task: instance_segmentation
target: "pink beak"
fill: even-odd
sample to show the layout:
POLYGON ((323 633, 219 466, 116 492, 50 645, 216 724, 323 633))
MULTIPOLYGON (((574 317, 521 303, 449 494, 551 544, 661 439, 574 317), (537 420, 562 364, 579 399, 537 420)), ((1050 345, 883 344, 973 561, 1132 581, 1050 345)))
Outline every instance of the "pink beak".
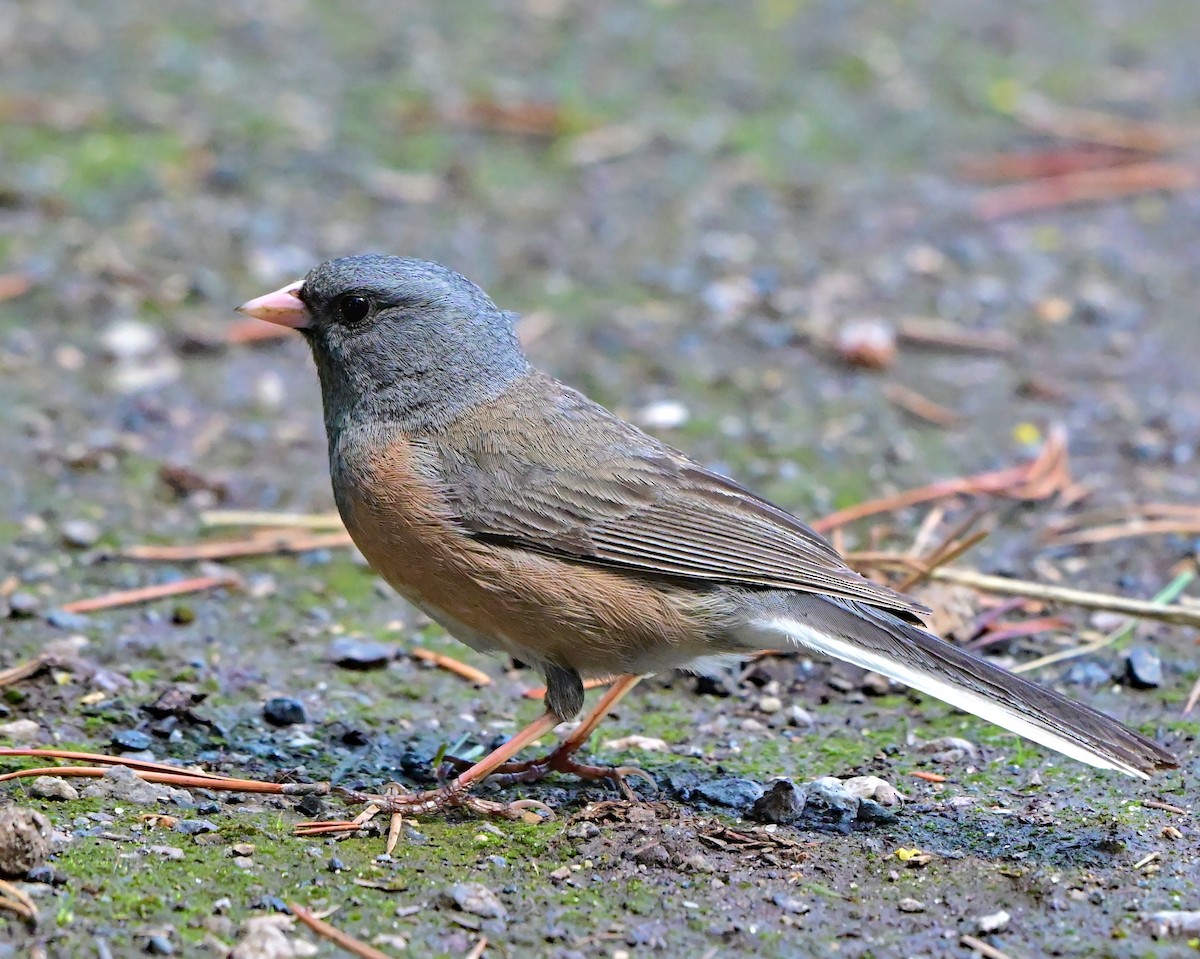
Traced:
POLYGON ((238 311, 252 317, 295 329, 304 329, 309 325, 311 314, 299 296, 299 291, 303 285, 303 281, 296 281, 280 289, 248 301, 237 308, 238 311))

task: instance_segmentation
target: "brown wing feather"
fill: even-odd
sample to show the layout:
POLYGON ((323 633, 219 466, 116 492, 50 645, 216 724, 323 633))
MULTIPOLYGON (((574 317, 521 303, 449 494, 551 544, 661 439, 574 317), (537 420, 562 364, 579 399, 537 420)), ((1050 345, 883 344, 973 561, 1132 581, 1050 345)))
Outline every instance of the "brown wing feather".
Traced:
POLYGON ((851 570, 821 536, 790 514, 730 480, 708 470, 550 378, 535 373, 484 415, 451 426, 450 434, 438 442, 435 456, 447 496, 462 526, 475 535, 585 561, 673 577, 829 594, 861 601, 918 622, 929 611, 916 602, 851 570))

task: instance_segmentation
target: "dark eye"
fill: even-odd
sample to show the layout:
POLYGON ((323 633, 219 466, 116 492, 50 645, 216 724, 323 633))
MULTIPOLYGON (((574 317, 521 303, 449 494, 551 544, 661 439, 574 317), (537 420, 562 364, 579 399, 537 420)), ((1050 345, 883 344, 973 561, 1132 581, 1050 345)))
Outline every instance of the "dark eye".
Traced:
POLYGON ((347 294, 338 298, 336 305, 341 320, 346 323, 353 324, 360 322, 366 318, 370 311, 371 305, 369 299, 359 294, 347 294))

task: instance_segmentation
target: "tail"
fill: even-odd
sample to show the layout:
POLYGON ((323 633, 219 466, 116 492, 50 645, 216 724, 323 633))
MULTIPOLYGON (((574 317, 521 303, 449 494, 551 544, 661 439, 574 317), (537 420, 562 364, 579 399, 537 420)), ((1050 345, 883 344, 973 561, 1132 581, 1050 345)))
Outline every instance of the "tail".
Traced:
POLYGON ((786 611, 756 620, 747 639, 761 647, 778 649, 802 646, 877 672, 1083 763, 1148 780, 1154 772, 1179 767, 1175 757, 1147 738, 1099 712, 983 660, 888 613, 860 603, 813 595, 791 594, 786 611))

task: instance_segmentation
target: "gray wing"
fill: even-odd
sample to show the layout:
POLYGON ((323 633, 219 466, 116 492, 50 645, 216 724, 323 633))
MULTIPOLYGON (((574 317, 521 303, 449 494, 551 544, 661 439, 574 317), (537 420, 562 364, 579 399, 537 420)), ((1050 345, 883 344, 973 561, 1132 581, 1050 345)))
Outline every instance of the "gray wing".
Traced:
POLYGON ((870 604, 918 623, 928 608, 851 570, 827 541, 797 518, 727 478, 710 471, 548 377, 539 377, 543 386, 527 403, 515 403, 519 416, 493 412, 437 449, 445 490, 461 525, 473 535, 587 562, 682 579, 829 594, 870 604))

